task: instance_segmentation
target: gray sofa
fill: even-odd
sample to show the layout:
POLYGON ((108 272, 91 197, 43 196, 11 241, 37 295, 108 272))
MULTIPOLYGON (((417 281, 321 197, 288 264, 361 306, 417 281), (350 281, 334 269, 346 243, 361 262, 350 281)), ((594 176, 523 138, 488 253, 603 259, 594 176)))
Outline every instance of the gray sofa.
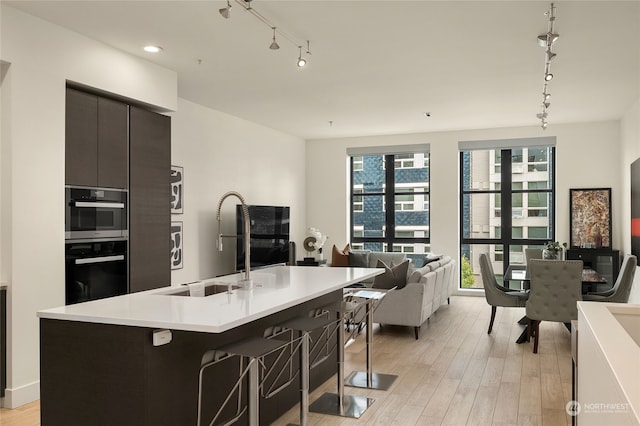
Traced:
POLYGON ((440 260, 432 262, 419 269, 410 269, 406 287, 391 291, 380 303, 374 312, 373 317, 374 322, 382 324, 409 326, 414 327, 415 338, 418 339, 421 326, 441 305, 448 303, 455 286, 455 261, 449 256, 443 256, 440 260))
MULTIPOLYGON (((449 256, 441 256, 439 260, 433 261, 420 268, 410 267, 408 271, 407 283, 404 288, 391 291, 380 303, 376 308, 373 315, 374 322, 382 324, 408 326, 414 327, 415 336, 418 340, 421 326, 442 304, 449 303, 449 299, 455 287, 455 261, 449 256)), ((379 259, 389 266, 399 264, 407 259, 404 253, 384 252, 368 252, 367 267, 376 267, 379 259)), ((371 287, 373 280, 362 283, 371 287)), ((356 321, 362 318, 357 317, 356 321)))

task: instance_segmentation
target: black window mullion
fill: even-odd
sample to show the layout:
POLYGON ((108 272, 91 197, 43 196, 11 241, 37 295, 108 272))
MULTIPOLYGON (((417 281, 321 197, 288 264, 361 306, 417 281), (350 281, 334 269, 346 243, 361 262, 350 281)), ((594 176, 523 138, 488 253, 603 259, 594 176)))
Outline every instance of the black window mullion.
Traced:
POLYGON ((393 251, 393 243, 395 236, 395 170, 394 155, 386 155, 385 158, 386 163, 385 172, 385 195, 384 195, 386 207, 385 214, 385 228, 386 226, 385 242, 387 246, 387 251, 393 251))
POLYGON ((503 241, 503 267, 505 272, 509 262, 510 244, 512 241, 512 180, 512 153, 511 149, 506 149, 501 151, 501 221, 502 231, 501 238, 503 241))

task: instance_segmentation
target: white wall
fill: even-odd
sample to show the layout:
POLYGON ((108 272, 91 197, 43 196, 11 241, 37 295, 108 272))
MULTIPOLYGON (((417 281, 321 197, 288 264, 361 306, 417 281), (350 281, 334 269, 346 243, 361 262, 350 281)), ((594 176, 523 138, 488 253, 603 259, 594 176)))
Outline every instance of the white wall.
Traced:
MULTIPOLYGON (((630 166, 636 159, 640 158, 640 98, 629 109, 623 118, 621 124, 621 132, 622 146, 620 160, 621 166, 622 191, 625 196, 622 208, 622 224, 623 244, 622 248, 625 254, 631 253, 631 243, 630 238, 631 232, 630 195, 631 191, 630 184, 630 166)), ((637 267, 635 276, 634 283, 630 297, 630 303, 640 304, 640 267, 637 267)))
POLYGON ((348 240, 347 217, 347 194, 348 176, 346 147, 430 143, 431 191, 431 247, 434 252, 447 254, 459 261, 458 225, 459 207, 458 198, 459 164, 458 141, 557 136, 557 212, 557 238, 559 242, 569 241, 569 188, 612 187, 613 242, 615 248, 622 248, 621 221, 623 208, 620 176, 613 171, 618 170, 620 165, 620 122, 608 122, 554 125, 544 132, 538 127, 513 128, 350 138, 307 141, 307 221, 310 226, 318 227, 330 236, 328 247, 334 244, 342 248, 348 240))
MULTIPOLYGON (((184 269, 172 271, 172 284, 183 283, 235 271, 235 241, 225 239, 224 250, 221 254, 216 250, 215 241, 217 233, 216 210, 219 199, 226 192, 232 190, 239 192, 249 204, 284 205, 291 207, 291 234, 294 241, 304 238, 305 226, 305 178, 304 161, 305 143, 301 139, 180 99, 178 104, 179 110, 172 118, 172 164, 184 167, 184 214, 172 216, 172 220, 183 221, 184 251, 184 269)), ((235 198, 229 198, 224 202, 222 210, 222 231, 226 234, 235 234, 235 206, 239 200, 235 198)))
MULTIPOLYGON (((39 398, 39 333, 36 311, 64 304, 64 209, 65 83, 69 80, 142 102, 159 110, 180 110, 172 115, 172 163, 185 167, 185 213, 173 219, 184 221, 185 243, 185 267, 173 273, 172 281, 177 283, 229 272, 234 266, 233 245, 220 257, 213 249, 216 202, 224 191, 234 189, 245 195, 249 203, 284 204, 292 206, 292 232, 296 235, 304 232, 304 144, 302 140, 178 99, 176 73, 16 10, 0 3, 0 58, 2 62, 0 134, 0 248, 2 255, 0 266, 0 281, 8 282, 8 387, 6 396, 0 405, 12 408, 39 398)), ((235 222, 231 217, 232 203, 230 199, 224 210, 225 232, 232 230, 235 222)))
POLYGON ((66 79, 96 87, 166 109, 176 109, 177 77, 175 73, 115 50, 74 33, 30 16, 2 4, 0 60, 4 61, 3 70, 7 72, 2 84, 2 222, 0 238, 3 256, 0 277, 8 282, 8 390, 3 405, 15 407, 38 397, 39 362, 37 310, 64 304, 64 185, 65 89, 66 79))

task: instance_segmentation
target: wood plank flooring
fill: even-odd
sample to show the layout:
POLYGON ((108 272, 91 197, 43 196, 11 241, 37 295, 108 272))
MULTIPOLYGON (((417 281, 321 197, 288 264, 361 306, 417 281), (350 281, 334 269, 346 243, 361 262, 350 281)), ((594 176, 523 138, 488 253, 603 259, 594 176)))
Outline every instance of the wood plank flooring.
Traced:
MULTIPOLYGON (((523 328, 516 322, 524 313, 524 308, 498 308, 492 335, 486 335, 491 310, 483 297, 451 297, 451 305, 442 306, 422 328, 420 339, 416 341, 413 336, 413 328, 375 325, 373 366, 375 372, 399 375, 392 387, 387 391, 345 388, 347 394, 366 396, 377 399, 359 420, 309 413, 310 425, 541 425, 550 426, 571 424, 571 418, 565 413, 565 405, 571 398, 571 371, 570 334, 562 324, 545 322, 540 325, 539 354, 532 354, 532 343, 519 345, 514 342, 523 328)), ((0 426, 24 426, 39 425, 39 403, 35 402, 14 410, 0 409, 0 426)), ((345 375, 352 371, 365 369, 365 331, 345 350, 345 375)), ((333 377, 311 394, 311 402, 325 392, 336 392, 336 381, 333 377)), ((277 426, 299 422, 297 405, 275 422, 277 426)))

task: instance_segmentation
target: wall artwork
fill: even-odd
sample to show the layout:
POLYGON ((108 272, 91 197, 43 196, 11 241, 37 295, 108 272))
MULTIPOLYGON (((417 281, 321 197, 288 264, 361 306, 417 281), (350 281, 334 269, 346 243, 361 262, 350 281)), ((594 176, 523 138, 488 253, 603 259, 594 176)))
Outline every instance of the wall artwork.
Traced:
POLYGON ((171 227, 170 231, 171 239, 171 270, 181 269, 183 266, 183 222, 179 221, 174 221, 176 222, 171 222, 171 227))
POLYGON ((611 221, 611 188, 598 188, 594 189, 570 189, 570 227, 571 231, 570 240, 570 248, 612 248, 611 233, 612 224, 611 221))
POLYGON ((640 257, 640 157, 631 164, 631 250, 633 255, 640 257))
POLYGON ((183 214, 183 204, 184 198, 183 187, 184 183, 183 178, 183 167, 177 166, 171 166, 170 178, 171 192, 171 214, 183 214))

